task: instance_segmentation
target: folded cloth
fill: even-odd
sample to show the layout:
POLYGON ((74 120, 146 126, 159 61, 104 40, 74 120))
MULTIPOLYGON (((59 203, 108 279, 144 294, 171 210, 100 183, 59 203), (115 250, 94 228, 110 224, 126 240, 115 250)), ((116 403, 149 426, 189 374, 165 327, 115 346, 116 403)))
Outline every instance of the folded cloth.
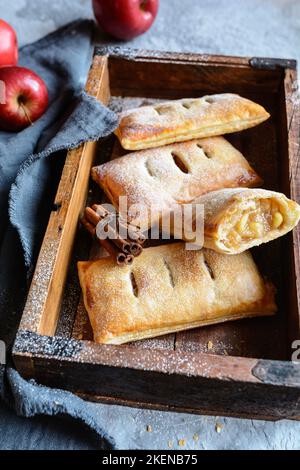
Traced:
POLYGON ((107 436, 101 424, 95 421, 85 402, 72 394, 61 390, 54 390, 23 380, 11 365, 9 354, 22 311, 26 295, 28 274, 32 270, 51 208, 67 149, 76 147, 85 141, 96 140, 111 133, 117 127, 117 116, 92 97, 86 94, 83 89, 92 55, 92 43, 93 21, 84 20, 74 22, 49 35, 33 44, 23 47, 20 52, 20 65, 28 67, 38 73, 46 82, 49 93, 49 107, 45 114, 33 125, 18 133, 0 131, 0 339, 7 349, 7 365, 1 363, 6 361, 0 358, 0 397, 15 408, 18 414, 26 416, 37 414, 55 415, 61 413, 82 420, 113 446, 113 440, 107 436))

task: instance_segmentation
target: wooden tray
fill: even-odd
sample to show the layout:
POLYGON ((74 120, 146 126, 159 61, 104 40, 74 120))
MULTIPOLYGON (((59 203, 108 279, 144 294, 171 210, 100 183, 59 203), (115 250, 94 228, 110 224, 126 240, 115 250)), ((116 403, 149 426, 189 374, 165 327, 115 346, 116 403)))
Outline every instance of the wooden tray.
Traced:
MULTIPOLYGON (((291 362, 292 341, 300 337, 299 296, 299 229, 281 239, 254 250, 254 254, 262 272, 273 280, 277 287, 279 311, 275 317, 246 320, 218 325, 121 346, 95 344, 92 340, 91 330, 85 309, 82 303, 75 262, 94 256, 89 238, 78 226, 78 220, 87 201, 101 201, 101 191, 90 182, 90 169, 94 162, 103 162, 123 153, 113 136, 98 143, 90 142, 68 153, 66 161, 13 350, 15 366, 24 377, 36 379, 39 383, 70 390, 90 399, 105 402, 187 412, 275 419, 286 417, 300 419, 300 364, 291 362)), ((241 150, 265 181, 265 188, 280 190, 295 200, 300 200, 299 172, 299 102, 297 96, 296 62, 287 60, 211 56, 138 51, 121 51, 117 49, 96 49, 87 85, 88 92, 117 111, 130 107, 159 100, 201 96, 207 93, 237 92, 262 104, 271 114, 271 119, 256 128, 229 136, 230 141, 241 150)))

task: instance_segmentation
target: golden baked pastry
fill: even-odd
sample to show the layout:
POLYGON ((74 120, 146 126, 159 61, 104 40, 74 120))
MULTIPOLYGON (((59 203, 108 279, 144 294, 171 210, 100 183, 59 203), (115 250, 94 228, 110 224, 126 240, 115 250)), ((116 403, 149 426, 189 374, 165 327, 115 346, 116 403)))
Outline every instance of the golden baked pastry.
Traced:
POLYGON ((120 113, 119 127, 115 132, 123 148, 130 150, 138 150, 153 147, 157 147, 176 142, 180 142, 198 138, 218 136, 254 127, 269 118, 269 113, 261 106, 236 94, 218 94, 206 96, 201 98, 181 99, 150 106, 145 106, 120 113))
POLYGON ((134 204, 138 204, 145 211, 137 216, 133 209, 129 214, 129 222, 136 222, 145 227, 150 226, 149 213, 151 207, 153 214, 151 222, 155 222, 155 213, 157 222, 160 218, 159 213, 168 213, 176 205, 190 202, 200 195, 226 187, 248 187, 259 186, 262 182, 261 178, 256 174, 242 154, 222 137, 209 138, 180 143, 158 148, 135 152, 93 168, 91 173, 92 177, 104 190, 115 207, 119 207, 119 196, 127 196, 128 209, 134 204))
POLYGON ((200 197, 194 203, 204 204, 204 246, 222 253, 233 254, 240 253, 250 248, 275 239, 290 231, 298 224, 300 217, 300 206, 295 202, 289 199, 283 194, 262 189, 243 189, 225 189, 213 192, 200 197))
POLYGON ((249 252, 231 256, 220 254, 210 250, 187 251, 183 242, 145 249, 132 266, 118 267, 111 258, 105 258, 94 261, 78 262, 78 269, 85 305, 89 315, 94 334, 94 340, 100 343, 119 344, 216 323, 250 317, 272 315, 276 310, 273 285, 263 280, 249 252))

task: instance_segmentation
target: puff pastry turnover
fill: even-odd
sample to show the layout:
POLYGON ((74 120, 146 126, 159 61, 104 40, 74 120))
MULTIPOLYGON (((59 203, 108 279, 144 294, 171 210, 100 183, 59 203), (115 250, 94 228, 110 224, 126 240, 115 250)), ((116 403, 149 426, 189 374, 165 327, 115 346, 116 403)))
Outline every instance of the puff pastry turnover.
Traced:
POLYGON ((204 246, 208 247, 221 253, 233 254, 240 253, 250 248, 275 239, 285 234, 294 228, 298 224, 300 217, 300 206, 295 202, 289 199, 283 194, 277 192, 260 189, 225 189, 212 192, 197 199, 196 202, 204 205, 204 246))
POLYGON ((169 145, 169 146, 132 153, 99 166, 92 168, 92 177, 104 190, 114 205, 118 208, 120 196, 127 196, 128 209, 133 205, 139 205, 141 214, 133 210, 128 214, 129 222, 137 223, 146 228, 150 225, 150 207, 152 211, 152 217, 151 222, 155 222, 155 213, 159 221, 159 213, 169 212, 174 205, 188 203, 200 195, 226 187, 251 187, 258 186, 263 182, 250 166, 241 153, 222 137, 210 138, 169 145))
POLYGON ((184 242, 174 244, 145 249, 140 257, 129 267, 119 267, 109 258, 103 258, 96 261, 78 262, 78 270, 85 304, 93 329, 95 341, 101 343, 119 344, 216 323, 248 317, 271 315, 275 313, 274 288, 271 284, 265 282, 259 273, 249 251, 231 257, 210 250, 186 251, 184 242))
POLYGON ((223 135, 253 127, 269 118, 269 113, 261 106, 236 94, 216 94, 200 98, 176 100, 155 105, 142 107, 121 113, 119 127, 115 132, 118 137, 123 148, 130 150, 137 150, 161 146, 172 143, 186 141, 192 139, 223 135))

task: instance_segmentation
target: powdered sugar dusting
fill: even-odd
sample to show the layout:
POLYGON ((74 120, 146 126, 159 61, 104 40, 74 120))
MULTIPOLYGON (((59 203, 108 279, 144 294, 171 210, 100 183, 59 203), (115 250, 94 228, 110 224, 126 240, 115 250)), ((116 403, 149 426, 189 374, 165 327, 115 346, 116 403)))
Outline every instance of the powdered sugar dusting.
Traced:
POLYGON ((104 189, 110 195, 116 206, 120 196, 127 196, 128 207, 136 204, 137 210, 141 208, 145 210, 141 217, 141 224, 146 224, 151 210, 166 212, 179 203, 187 203, 199 196, 208 192, 226 187, 244 186, 251 185, 258 179, 246 160, 231 144, 221 137, 200 139, 132 153, 94 168, 93 177, 104 189), (178 156, 188 170, 187 174, 182 172, 174 160, 174 155, 178 156))
POLYGON ((52 253, 57 253, 60 240, 45 238, 35 272, 32 285, 28 295, 25 311, 26 315, 23 315, 23 318, 20 324, 20 329, 28 329, 32 331, 38 332, 39 326, 45 303, 48 295, 48 291, 53 270, 56 262, 56 258, 52 253))
POLYGON ((74 340, 58 336, 51 337, 47 336, 43 336, 24 330, 20 330, 17 334, 14 346, 15 353, 19 352, 24 353, 28 353, 36 355, 69 359, 75 358, 77 354, 81 351, 82 345, 74 340))

